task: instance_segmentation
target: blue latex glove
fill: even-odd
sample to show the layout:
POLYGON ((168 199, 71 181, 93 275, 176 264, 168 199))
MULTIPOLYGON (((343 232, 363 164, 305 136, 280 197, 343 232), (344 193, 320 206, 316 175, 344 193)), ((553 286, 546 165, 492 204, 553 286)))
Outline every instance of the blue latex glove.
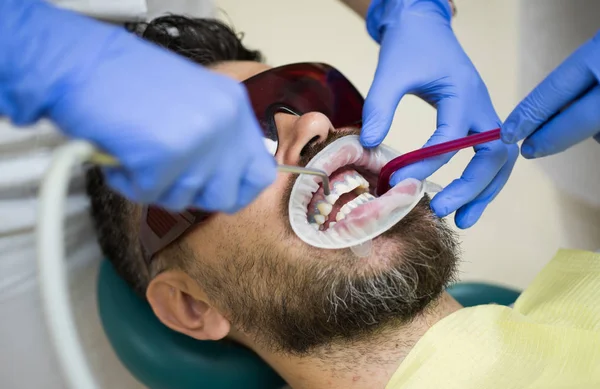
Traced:
POLYGON ((524 99, 508 117, 502 129, 502 139, 508 143, 515 143, 525 138, 521 148, 522 155, 526 158, 539 158, 560 152, 592 136, 600 143, 600 80, 600 31, 595 37, 578 49, 557 68, 524 99))
POLYGON ((1 0, 0 9, 0 116, 8 116, 16 125, 27 125, 47 116, 69 137, 85 139, 114 156, 122 163, 124 169, 107 169, 107 182, 115 189, 134 201, 157 204, 175 210, 190 206, 212 211, 234 212, 251 202, 276 176, 275 162, 264 146, 261 130, 253 113, 244 88, 235 80, 217 74, 127 32, 122 28, 107 25, 38 1, 28 0, 1 0))
MULTIPOLYGON (((372 86, 365 101, 361 142, 366 148, 381 144, 388 132, 397 106, 404 94, 415 94, 437 108, 437 128, 425 147, 465 136, 472 132, 481 132, 500 127, 500 121, 493 107, 487 89, 478 73, 460 45, 451 28, 451 8, 447 0, 373 0, 367 15, 367 27, 370 34, 381 46, 378 65, 372 86)), ((513 145, 509 146, 497 141, 475 147, 476 153, 460 178, 450 184, 432 200, 431 205, 434 212, 442 218, 457 210, 454 221, 459 228, 468 228, 478 220, 486 207, 496 196, 506 183, 518 156, 518 148, 513 145)), ((455 153, 451 153, 411 165, 396 172, 391 179, 392 186, 409 177, 424 180, 449 161, 455 153)))

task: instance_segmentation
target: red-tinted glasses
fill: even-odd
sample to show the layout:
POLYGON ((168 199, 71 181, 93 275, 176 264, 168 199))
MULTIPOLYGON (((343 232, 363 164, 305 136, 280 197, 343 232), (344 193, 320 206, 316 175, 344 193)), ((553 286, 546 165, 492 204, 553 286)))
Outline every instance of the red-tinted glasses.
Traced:
MULTIPOLYGON (((320 112, 328 117, 334 128, 353 126, 360 128, 364 98, 343 74, 331 66, 320 63, 297 63, 271 69, 256 75, 244 81, 255 114, 266 138, 278 142, 278 134, 275 122, 275 115, 280 112, 290 113, 300 115, 311 112, 320 112)), ((212 214, 198 210, 190 210, 174 213, 156 206, 144 206, 141 219, 140 240, 145 261, 149 265, 155 254, 180 237, 193 226, 203 221, 212 214)))

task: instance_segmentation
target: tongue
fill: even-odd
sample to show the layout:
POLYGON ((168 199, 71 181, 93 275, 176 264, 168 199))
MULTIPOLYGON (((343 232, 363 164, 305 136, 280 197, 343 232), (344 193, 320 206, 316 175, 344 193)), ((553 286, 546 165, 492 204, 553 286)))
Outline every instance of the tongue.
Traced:
POLYGON ((328 216, 325 224, 325 228, 329 226, 329 222, 336 222, 336 217, 341 208, 346 204, 351 201, 357 198, 358 194, 354 191, 347 193, 343 194, 334 204, 331 212, 328 216))

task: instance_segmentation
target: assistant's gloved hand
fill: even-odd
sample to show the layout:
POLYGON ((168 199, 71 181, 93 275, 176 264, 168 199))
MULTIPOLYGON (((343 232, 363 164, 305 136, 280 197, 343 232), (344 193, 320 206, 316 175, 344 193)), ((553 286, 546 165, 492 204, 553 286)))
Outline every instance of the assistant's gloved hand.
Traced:
POLYGON ((219 75, 120 29, 32 0, 3 0, 0 6, 0 116, 8 116, 18 125, 28 125, 43 117, 50 117, 67 136, 88 140, 117 158, 125 168, 107 171, 107 180, 112 187, 134 201, 157 204, 175 210, 190 206, 212 211, 234 212, 252 201, 276 177, 275 162, 264 147, 262 134, 243 87, 232 79, 219 75))
POLYGON ((508 143, 515 143, 525 138, 521 148, 522 155, 526 158, 539 158, 560 152, 592 136, 600 143, 600 61, 600 31, 595 37, 579 48, 558 67, 525 98, 508 117, 501 131, 502 139, 508 143))
MULTIPOLYGON (((428 141, 427 146, 466 136, 470 132, 480 132, 498 128, 500 121, 493 107, 486 87, 472 63, 463 50, 451 28, 451 9, 448 0, 373 0, 367 15, 367 25, 370 35, 381 44, 378 66, 372 86, 365 101, 361 141, 366 148, 380 144, 388 133, 398 103, 405 94, 414 94, 437 107, 437 129, 428 141)), ((458 227, 467 228, 473 225, 480 217, 485 208, 501 190, 509 177, 518 155, 518 149, 498 141, 475 147, 476 154, 460 178, 450 184, 432 200, 431 205, 436 215, 443 217, 457 210, 455 220, 458 227)), ((411 165, 396 172, 391 179, 392 186, 406 178, 425 179, 450 160, 455 152, 411 165)))

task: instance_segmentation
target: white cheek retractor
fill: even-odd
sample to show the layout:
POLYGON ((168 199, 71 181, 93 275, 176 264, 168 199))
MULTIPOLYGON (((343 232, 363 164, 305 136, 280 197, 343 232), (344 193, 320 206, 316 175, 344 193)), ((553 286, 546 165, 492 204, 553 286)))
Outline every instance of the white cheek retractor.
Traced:
MULTIPOLYGON (((315 228, 315 224, 310 223, 307 214, 307 208, 315 192, 319 189, 320 178, 312 176, 302 175, 297 178, 292 189, 289 205, 289 218, 292 229, 301 240, 314 247, 326 249, 339 249, 350 248, 359 258, 370 255, 372 240, 391 228, 412 210, 427 192, 431 193, 440 191, 441 187, 431 182, 408 179, 400 183, 379 198, 374 198, 355 207, 342 220, 338 220, 333 227, 323 230, 315 228)), ((308 163, 306 167, 325 171, 329 176, 340 167, 353 166, 376 175, 386 163, 400 154, 388 146, 382 145, 372 149, 363 149, 358 136, 352 135, 338 139, 327 146, 308 163)), ((370 188, 372 192, 376 188, 370 188)))

